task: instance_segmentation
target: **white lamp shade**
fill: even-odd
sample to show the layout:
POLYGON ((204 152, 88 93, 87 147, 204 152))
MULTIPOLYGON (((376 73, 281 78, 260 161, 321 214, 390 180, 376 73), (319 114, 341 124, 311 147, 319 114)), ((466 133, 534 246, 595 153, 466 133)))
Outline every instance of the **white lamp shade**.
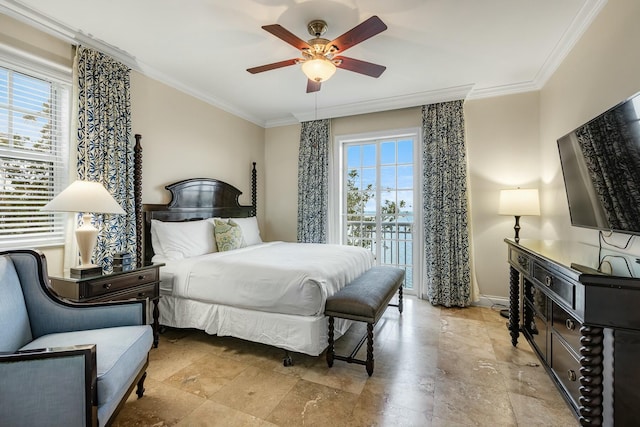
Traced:
POLYGON ((93 213, 126 214, 124 210, 102 184, 96 182, 77 180, 56 196, 41 209, 47 211, 76 212, 93 213))
POLYGON ((322 82, 328 80, 336 71, 336 67, 334 63, 329 60, 325 59, 320 59, 316 58, 316 59, 309 60, 304 62, 301 67, 304 74, 311 80, 318 82, 322 82))
POLYGON ((499 213, 501 215, 521 216, 530 215, 536 216, 541 214, 540 213, 538 189, 510 189, 508 190, 501 190, 500 194, 499 213))

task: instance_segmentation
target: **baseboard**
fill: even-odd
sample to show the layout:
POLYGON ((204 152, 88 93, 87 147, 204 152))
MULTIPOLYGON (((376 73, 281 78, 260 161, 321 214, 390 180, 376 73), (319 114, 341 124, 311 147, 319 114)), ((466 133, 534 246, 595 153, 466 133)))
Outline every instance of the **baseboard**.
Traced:
POLYGON ((481 295, 479 301, 475 302, 471 305, 476 306, 492 308, 509 308, 509 299, 506 297, 486 295, 481 295))

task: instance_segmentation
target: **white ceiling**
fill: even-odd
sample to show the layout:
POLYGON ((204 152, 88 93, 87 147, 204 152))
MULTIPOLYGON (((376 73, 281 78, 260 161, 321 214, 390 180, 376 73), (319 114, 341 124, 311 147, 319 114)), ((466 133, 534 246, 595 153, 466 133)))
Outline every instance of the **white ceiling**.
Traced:
POLYGON ((106 52, 145 74, 264 127, 270 127, 318 118, 333 117, 407 107, 454 99, 484 97, 540 89, 606 2, 600 0, 233 0, 0 0, 0 11, 74 43, 89 45, 106 52), (306 26, 312 19, 324 19, 328 24, 327 39, 334 39, 372 15, 378 15, 389 29, 348 50, 346 56, 384 65, 388 68, 379 79, 339 69, 317 94, 306 94, 306 78, 297 65, 253 75, 246 68, 298 57, 296 49, 260 28, 264 25, 279 24, 304 40, 310 39, 306 26))

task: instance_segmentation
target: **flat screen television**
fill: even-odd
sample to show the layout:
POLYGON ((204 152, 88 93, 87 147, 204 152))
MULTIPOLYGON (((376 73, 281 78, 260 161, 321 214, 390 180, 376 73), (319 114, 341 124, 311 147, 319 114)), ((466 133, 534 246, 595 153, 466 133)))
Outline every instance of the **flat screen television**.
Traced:
POLYGON ((633 234, 640 234, 640 92, 557 140, 572 225, 582 227, 633 234))

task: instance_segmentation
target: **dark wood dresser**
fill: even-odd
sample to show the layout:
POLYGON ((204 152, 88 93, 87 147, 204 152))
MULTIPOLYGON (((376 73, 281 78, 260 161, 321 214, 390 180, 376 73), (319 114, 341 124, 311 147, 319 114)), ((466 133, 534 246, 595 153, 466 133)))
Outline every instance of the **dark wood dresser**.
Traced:
POLYGON ((583 426, 631 426, 640 422, 640 279, 631 277, 635 275, 640 261, 634 256, 583 244, 557 241, 505 240, 508 246, 508 259, 510 266, 510 312, 508 326, 513 343, 516 347, 520 332, 529 341, 549 374, 583 426), (606 267, 607 275, 597 270, 600 266, 606 267))
POLYGON ((126 271, 104 274, 82 278, 73 278, 69 276, 61 277, 50 276, 51 287, 57 295, 75 302, 84 303, 148 298, 153 303, 152 320, 154 335, 154 347, 158 347, 159 333, 159 319, 158 301, 160 297, 159 287, 160 279, 159 269, 165 264, 157 263, 143 266, 126 271))

